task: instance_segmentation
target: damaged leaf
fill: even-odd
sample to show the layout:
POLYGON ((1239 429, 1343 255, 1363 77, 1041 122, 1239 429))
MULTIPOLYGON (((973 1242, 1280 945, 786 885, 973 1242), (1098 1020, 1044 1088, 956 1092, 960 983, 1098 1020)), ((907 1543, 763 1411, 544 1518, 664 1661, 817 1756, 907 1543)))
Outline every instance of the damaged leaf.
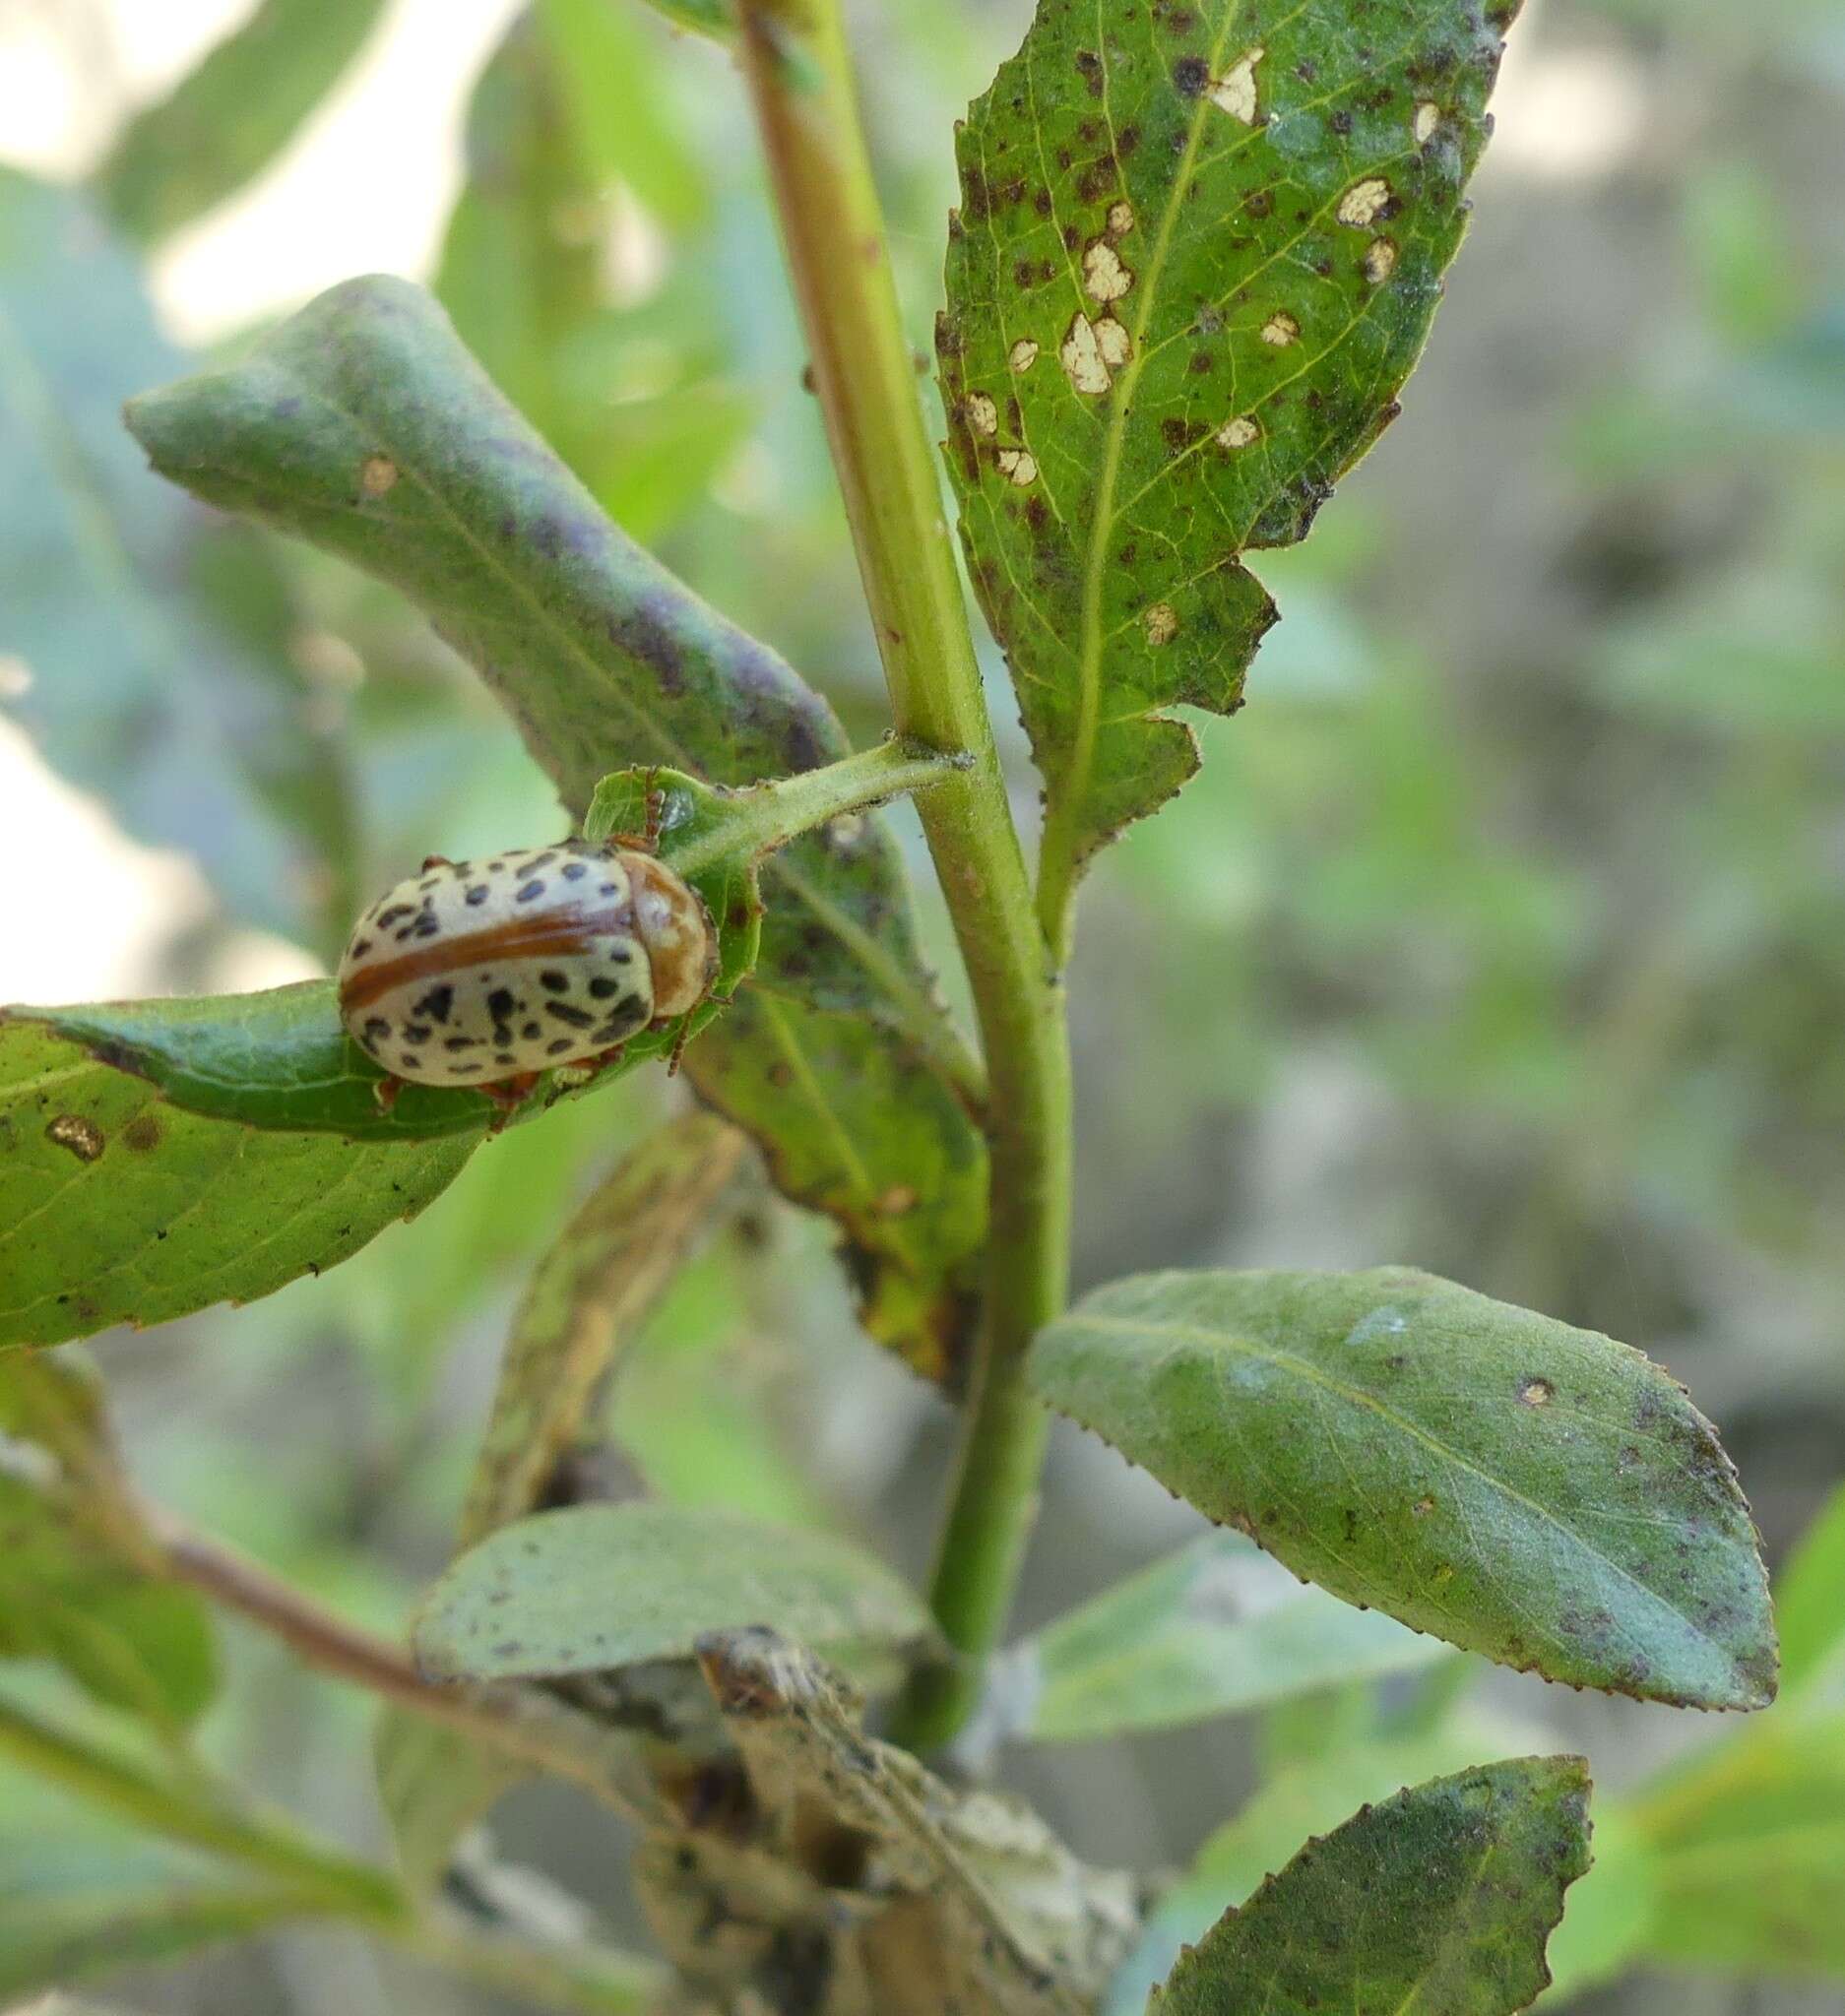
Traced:
POLYGON ((1588 1867, 1587 1770, 1582 1758, 1524 1758, 1483 1766, 1400 1792, 1307 1845, 1243 1906, 1229 1911, 1195 1948, 1188 1948, 1148 2003, 1148 2016, 1219 2016, 1258 2007, 1268 2016, 1300 2016, 1334 2008, 1359 2016, 1514 2016, 1550 1984, 1543 1949, 1562 1914, 1564 1890, 1588 1867))
POLYGON ((1463 189, 1486 137, 1485 105, 1515 0, 1481 14, 1457 0, 1391 0, 1355 25, 1348 11, 1262 0, 1200 0, 1186 6, 1042 0, 1030 31, 957 136, 962 204, 951 229, 938 355, 963 537, 981 603, 1007 657, 1048 793, 1044 914, 1055 932, 1085 858, 1177 789, 1197 767, 1194 738, 1171 712, 1182 704, 1230 713, 1274 607, 1240 556, 1302 537, 1331 487, 1396 414, 1395 399, 1421 348, 1464 224, 1463 189))
MULTIPOLYGON (((834 714, 775 654, 726 621, 624 536, 488 382, 425 293, 377 277, 335 287, 266 337, 240 363, 133 400, 128 421, 159 471, 205 500, 311 539, 403 591, 494 689, 573 814, 581 818, 601 777, 624 766, 660 763, 728 787, 811 769, 848 751, 834 714)), ((825 1209, 847 1170, 863 1169, 882 1196, 902 1187, 904 1139, 891 1105, 915 1101, 957 1135, 946 1193, 918 1190, 910 1209, 934 1234, 888 1236, 874 1218, 846 1221, 869 1305, 913 1311, 886 1338, 924 1368, 959 1365, 965 1329, 965 1283, 984 1222, 984 1144, 964 1108, 978 1100, 978 1072, 940 1007, 917 950, 909 894, 892 835, 875 813, 839 820, 792 845, 765 872, 766 920, 757 984, 787 1000, 780 1030, 710 1085, 700 1043, 686 1053, 687 1075, 766 1149, 785 1183, 803 1163, 789 1153, 823 1108, 833 1140, 825 1166, 794 1201, 825 1209), (909 1272, 924 1248, 933 1272, 909 1272)))
POLYGON ((1775 1643, 1766 1583, 1749 1511, 1715 1432, 1676 1383, 1635 1350, 1405 1268, 1344 1274, 1173 1272, 1129 1278, 1095 1292, 1040 1336, 1031 1360, 1035 1386, 1049 1404, 1101 1435, 1212 1519, 1239 1527, 1304 1579, 1464 1648, 1548 1678, 1682 1705, 1759 1709, 1775 1695, 1775 1643))

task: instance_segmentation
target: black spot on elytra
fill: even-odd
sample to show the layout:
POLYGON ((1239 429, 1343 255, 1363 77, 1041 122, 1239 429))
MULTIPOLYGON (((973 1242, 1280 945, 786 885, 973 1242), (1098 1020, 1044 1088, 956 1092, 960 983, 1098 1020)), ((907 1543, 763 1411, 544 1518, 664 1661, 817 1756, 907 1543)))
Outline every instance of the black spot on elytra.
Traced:
POLYGON ((592 996, 599 999, 605 999, 619 991, 620 983, 604 976, 597 976, 589 982, 589 991, 592 996))
POLYGON ((554 970, 544 970, 540 976, 541 986, 549 992, 560 994, 567 993, 570 989, 570 978, 564 973, 554 970))
POLYGON ((520 1034, 525 1040, 538 1040, 543 1033, 541 1027, 536 1020, 523 1023, 520 1034))
POLYGON ((414 914, 414 906, 407 904, 395 904, 377 914, 375 921, 379 928, 388 928, 405 918, 414 914))
POLYGON ((351 943, 349 956, 353 959, 362 959, 372 948, 370 939, 360 938, 351 943))
POLYGON ((447 1023, 453 1005, 454 987, 446 982, 429 989, 412 1008, 412 1013, 418 1018, 438 1023, 447 1023))
POLYGON ((421 1060, 419 1055, 412 1051, 407 1050, 402 1053, 400 1060, 400 1068, 406 1072, 417 1070, 421 1065, 421 1060))
POLYGON ((439 935, 441 927, 438 919, 432 912, 425 912, 417 916, 415 923, 410 928, 410 935, 418 939, 427 939, 439 935))
POLYGON ((568 863, 563 869, 562 873, 565 879, 573 881, 581 879, 588 871, 586 863, 579 860, 568 863))
POLYGON ((1209 66, 1203 58, 1194 54, 1181 57, 1174 64, 1172 75, 1175 88, 1182 97, 1194 98, 1202 94, 1209 82, 1209 66))
POLYGON ((432 1029, 426 1024, 407 1024, 403 1034, 406 1041, 420 1045, 429 1041, 433 1034, 432 1029))
POLYGON ((499 987, 488 994, 486 1003, 489 1015, 497 1025, 509 1022, 517 1007, 514 995, 509 988, 499 987))
POLYGON ((608 956, 611 963, 624 966, 632 962, 633 952, 628 946, 617 944, 610 948, 608 956))
POLYGON ((494 1061, 498 1066, 511 1066, 517 1063, 518 1059, 512 1051, 503 1049, 495 1052, 494 1061))
POLYGON ((533 901, 542 896, 546 885, 542 878, 534 878, 521 886, 517 892, 515 901, 522 904, 533 901))
POLYGON ((582 1029, 590 1026, 594 1020, 593 1016, 585 1011, 565 1003, 552 1001, 544 1003, 544 1011, 547 1016, 570 1027, 582 1029))
POLYGON ((387 1039, 391 1033, 389 1022, 383 1018, 374 1016, 367 1019, 363 1027, 363 1035, 366 1040, 374 1044, 387 1039))
POLYGON ((445 1039, 443 1046, 448 1052, 460 1052, 480 1046, 480 1039, 457 1036, 445 1039))
POLYGON ((486 900, 489 892, 487 884, 479 883, 469 887, 465 895, 465 903, 472 907, 477 907, 486 900))
POLYGON ((617 885, 613 882, 604 882, 599 886, 599 894, 605 896, 617 894, 617 885))

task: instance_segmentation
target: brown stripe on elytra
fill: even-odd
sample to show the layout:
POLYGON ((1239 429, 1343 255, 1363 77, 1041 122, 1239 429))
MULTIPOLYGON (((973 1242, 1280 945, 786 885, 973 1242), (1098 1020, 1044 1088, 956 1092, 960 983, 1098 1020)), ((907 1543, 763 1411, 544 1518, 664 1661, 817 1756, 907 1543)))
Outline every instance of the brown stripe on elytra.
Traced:
POLYGON ((342 983, 339 1000, 343 1014, 350 1016, 402 985, 466 967, 484 965, 494 961, 577 955, 589 938, 632 933, 635 924, 630 901, 596 911, 575 909, 516 918, 480 931, 460 933, 439 939, 409 953, 354 970, 342 983))

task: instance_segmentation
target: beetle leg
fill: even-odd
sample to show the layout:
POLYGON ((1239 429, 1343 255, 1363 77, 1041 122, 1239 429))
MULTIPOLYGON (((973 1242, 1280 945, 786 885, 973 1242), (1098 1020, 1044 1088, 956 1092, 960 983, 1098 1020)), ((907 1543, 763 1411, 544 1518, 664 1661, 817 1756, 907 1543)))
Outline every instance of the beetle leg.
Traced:
POLYGON ((381 1114, 388 1115, 392 1112, 406 1081, 392 1076, 387 1076, 373 1083, 373 1096, 381 1114))
POLYGON ((512 1075, 502 1080, 477 1086, 477 1090, 498 1109, 488 1131, 496 1134, 502 1130, 518 1108, 532 1093, 541 1074, 536 1071, 512 1075))

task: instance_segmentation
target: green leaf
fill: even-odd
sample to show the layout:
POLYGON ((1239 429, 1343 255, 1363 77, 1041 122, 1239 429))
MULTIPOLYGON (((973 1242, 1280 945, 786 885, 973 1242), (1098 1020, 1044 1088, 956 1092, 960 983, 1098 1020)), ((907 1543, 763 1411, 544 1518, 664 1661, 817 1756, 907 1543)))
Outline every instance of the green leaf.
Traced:
POLYGON ((350 1142, 329 1133, 274 1130, 189 1111, 148 1079, 102 1061, 84 1046, 25 1020, 0 1020, 0 1348, 58 1343, 125 1322, 144 1328, 223 1300, 248 1301, 350 1256, 390 1224, 420 1212, 454 1178, 478 1137, 445 1141, 350 1142))
POLYGON ((1015 1648, 1006 1660, 1001 1686, 1009 1732, 1043 1741, 1078 1740, 1239 1713, 1325 1687, 1422 1669, 1453 1654, 1377 1612, 1359 1611, 1310 1588, 1278 1593, 1248 1544, 1236 1535, 1211 1535, 1098 1597, 1015 1648))
POLYGON ((159 1544, 144 1531, 102 1416, 99 1382, 74 1358, 19 1354, 0 1362, 0 1658, 44 1658, 55 1662, 97 1701, 143 1718, 169 1735, 194 1723, 215 1694, 219 1676, 209 1612, 195 1592, 159 1580, 159 1544))
POLYGON ((176 1962, 224 1940, 247 1936, 294 1920, 327 1914, 327 1898, 279 1885, 243 1882, 176 1883, 164 1886, 103 1887, 60 1893, 34 1888, 0 1899, 0 1996, 9 1999, 44 1990, 63 1989, 125 1970, 176 1962))
POLYGON ((1773 1699, 1776 1663, 1766 1585, 1748 1509, 1714 1431, 1670 1378, 1631 1349, 1405 1268, 1354 1274, 1169 1273, 1131 1278, 1100 1291, 1040 1336, 1031 1364, 1039 1393, 1216 1520, 1241 1528, 1301 1576, 1464 1648, 1558 1680, 1681 1704, 1753 1709, 1773 1699))
POLYGON ((1845 1977, 1845 1713, 1798 1714, 1791 1703, 1736 1736, 1708 1747, 1673 1769, 1631 1803, 1630 1810, 1654 1853, 1659 1896, 1647 1938, 1653 1964, 1709 1972, 1845 1977))
POLYGON ((97 189, 121 224, 139 238, 163 237, 234 194, 279 156, 355 57, 381 14, 384 0, 263 0, 246 24, 216 45, 166 98, 143 110, 126 127, 97 173, 97 189))
POLYGON ((820 1534, 745 1523, 729 1515, 638 1503, 568 1508, 515 1522, 461 1556, 435 1584, 416 1616, 412 1633, 419 1663, 434 1677, 477 1679, 541 1678, 690 1658, 702 1636, 712 1631, 768 1622, 805 1644, 839 1659, 916 1647, 933 1628, 917 1594, 881 1562, 849 1544, 820 1534))
POLYGON ((1356 25, 1350 11, 1266 0, 1203 0, 1152 10, 1133 0, 1041 0, 1033 27, 958 134, 962 204, 951 230, 938 348, 964 542, 983 608, 1007 657, 1048 793, 1045 877, 1059 902, 1090 852, 1176 791, 1197 768, 1194 738, 1169 712, 1179 704, 1233 712, 1253 651, 1276 611, 1240 555, 1301 538, 1335 481, 1378 436, 1423 344, 1465 220, 1462 193, 1487 132, 1484 107, 1516 0, 1480 12, 1455 0, 1389 0, 1356 25))
POLYGON ((1808 1528, 1777 1579, 1775 1608, 1781 1655, 1781 1680, 1788 1694, 1845 1665, 1845 1485, 1838 1486, 1808 1528))
POLYGON ((1356 2016, 1507 2016, 1528 2006, 1550 1982, 1543 1948, 1562 1913, 1564 1888, 1588 1867, 1587 1770, 1578 1757, 1520 1759, 1480 1767, 1417 1787, 1360 1812, 1324 1839, 1311 1842, 1181 1958, 1149 2004, 1149 2016, 1228 2016, 1228 2011, 1260 2008, 1266 2016, 1301 2016, 1334 2007, 1356 2016))
POLYGON ((378 1718, 373 1736, 373 1767, 379 1801, 388 1821, 406 1885, 421 1896, 436 1890, 447 1873, 458 1845, 505 1794, 534 1775, 527 1769, 480 1745, 455 1730, 402 1708, 387 1706, 378 1718))
POLYGON ((1112 1985, 1106 2016, 1140 2016, 1150 1987, 1166 1977, 1185 1946, 1196 1943, 1227 1911, 1241 1904, 1294 1854, 1304 1838, 1332 1830, 1351 1814, 1354 1801, 1387 1801, 1407 1784, 1463 1770, 1505 1739, 1503 1732, 1477 1716, 1461 1716, 1421 1737, 1336 1745, 1269 1777, 1256 1793, 1201 1846, 1186 1871, 1162 1893, 1148 1917, 1135 1949, 1112 1985))
POLYGON ((84 201, 0 167, 0 464, 10 474, 0 498, 0 650, 23 661, 32 684, 5 704, 57 772, 107 800, 113 815, 138 840, 191 853, 235 914, 266 928, 298 933, 316 873, 338 893, 351 840, 350 794, 342 761, 317 718, 317 696, 288 654, 299 623, 267 542, 243 527, 208 527, 184 501, 151 482, 120 427, 120 402, 132 388, 178 368, 181 358, 158 334, 136 265, 84 201))
MULTIPOLYGON (((372 278, 331 290, 270 335, 239 364, 132 401, 128 419, 159 470, 204 499, 311 538, 405 592, 502 697, 537 760, 580 816, 603 774, 627 764, 662 763, 728 787, 808 770, 846 753, 834 715, 774 654, 725 621, 622 535, 486 381, 428 296, 399 282, 372 278)), ((872 1309, 908 1308, 909 1331, 882 1333, 926 1369, 960 1364, 967 1315, 965 1284, 984 1224, 984 1146, 968 1113, 979 1077, 938 1005, 919 953, 896 843, 876 815, 853 815, 791 845, 764 873, 769 908, 757 985, 789 998, 790 1011, 748 1047, 747 1069, 708 1067, 694 1044, 685 1067, 703 1092, 762 1142, 792 1186, 817 1107, 832 1139, 825 1169, 794 1199, 825 1210, 843 1171, 862 1168, 875 1195, 902 1202, 905 1226, 855 1250, 850 1261, 872 1309), (928 1136, 954 1132, 944 1192, 910 1185, 904 1111, 916 1103, 922 1159, 936 1161, 928 1136)), ((855 1240, 871 1220, 846 1220, 855 1240)))

